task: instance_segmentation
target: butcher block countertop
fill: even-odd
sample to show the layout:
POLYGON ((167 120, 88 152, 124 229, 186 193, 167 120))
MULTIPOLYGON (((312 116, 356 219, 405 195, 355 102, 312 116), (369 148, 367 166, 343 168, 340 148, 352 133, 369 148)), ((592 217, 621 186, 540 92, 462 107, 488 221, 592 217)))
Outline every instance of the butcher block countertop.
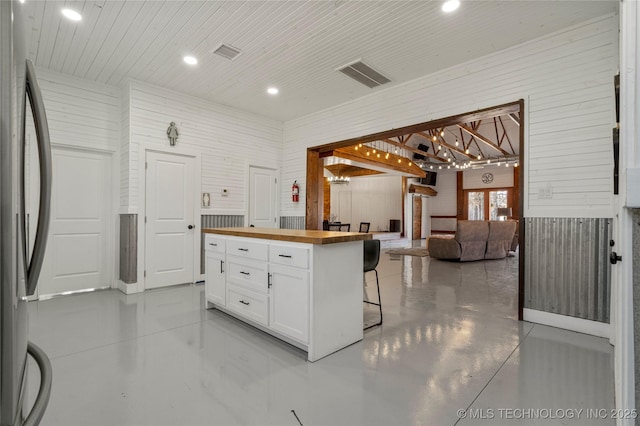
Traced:
POLYGON ((204 228, 202 232, 213 234, 264 239, 303 243, 324 245, 329 244, 346 242, 372 239, 372 235, 367 233, 330 231, 310 230, 299 230, 268 228, 237 227, 233 228, 204 228))

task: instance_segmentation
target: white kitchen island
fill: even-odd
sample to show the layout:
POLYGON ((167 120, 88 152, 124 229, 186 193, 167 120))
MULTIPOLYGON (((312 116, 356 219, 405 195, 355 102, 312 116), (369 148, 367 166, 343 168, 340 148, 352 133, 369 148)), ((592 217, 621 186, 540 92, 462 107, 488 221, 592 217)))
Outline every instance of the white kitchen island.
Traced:
POLYGON ((206 308, 216 308, 307 352, 309 361, 316 361, 363 338, 363 240, 371 239, 371 234, 350 232, 314 231, 261 228, 205 228, 206 277, 205 286, 206 308))

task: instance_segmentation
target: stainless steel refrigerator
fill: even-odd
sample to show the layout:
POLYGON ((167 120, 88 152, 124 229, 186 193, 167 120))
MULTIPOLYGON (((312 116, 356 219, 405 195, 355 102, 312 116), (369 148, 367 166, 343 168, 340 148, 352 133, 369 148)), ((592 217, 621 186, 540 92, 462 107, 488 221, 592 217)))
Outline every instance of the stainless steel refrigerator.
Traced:
POLYGON ((26 26, 26 5, 16 0, 0 0, 0 425, 38 425, 48 403, 51 385, 51 366, 44 352, 28 340, 28 329, 27 296, 34 294, 44 256, 48 231, 51 187, 51 156, 47 123, 41 95, 35 77, 33 65, 26 59, 27 51, 26 41, 31 29, 26 26), (25 120, 27 107, 31 110, 38 146, 40 177, 38 220, 35 242, 31 248, 27 242, 27 227, 25 211, 25 120), (28 355, 34 358, 40 371, 40 386, 33 406, 27 402, 28 355))

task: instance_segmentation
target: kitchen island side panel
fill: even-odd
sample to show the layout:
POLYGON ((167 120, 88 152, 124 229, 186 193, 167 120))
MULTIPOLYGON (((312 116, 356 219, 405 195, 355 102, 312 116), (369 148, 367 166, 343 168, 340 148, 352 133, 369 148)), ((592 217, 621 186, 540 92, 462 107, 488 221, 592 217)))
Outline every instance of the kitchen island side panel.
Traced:
POLYGON ((310 325, 311 337, 308 353, 309 360, 314 361, 363 339, 363 241, 358 241, 351 242, 313 246, 311 295, 310 306, 310 325))

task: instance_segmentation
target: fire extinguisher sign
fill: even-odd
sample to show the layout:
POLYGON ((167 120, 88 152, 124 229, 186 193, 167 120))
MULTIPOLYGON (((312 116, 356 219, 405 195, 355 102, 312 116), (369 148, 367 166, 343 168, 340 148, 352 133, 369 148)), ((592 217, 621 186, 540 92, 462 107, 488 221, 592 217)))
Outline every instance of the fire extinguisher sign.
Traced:
POLYGON ((292 201, 295 202, 299 202, 299 186, 296 181, 295 180, 292 186, 292 201))

